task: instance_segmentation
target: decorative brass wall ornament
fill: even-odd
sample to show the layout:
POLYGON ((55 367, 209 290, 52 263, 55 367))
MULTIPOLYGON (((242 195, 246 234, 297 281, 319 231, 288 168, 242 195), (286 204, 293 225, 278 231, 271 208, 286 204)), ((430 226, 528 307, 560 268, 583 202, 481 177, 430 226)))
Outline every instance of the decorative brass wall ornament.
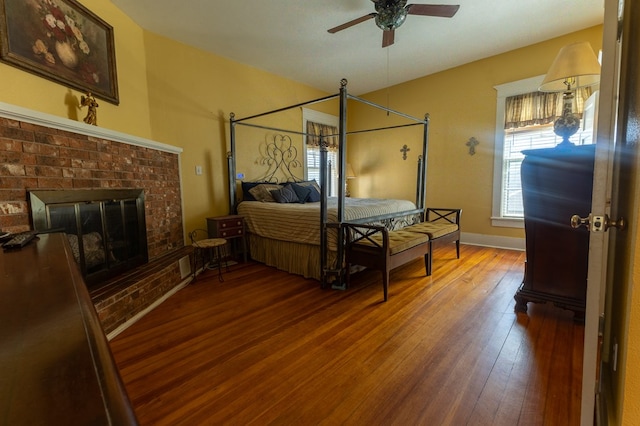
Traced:
POLYGON ((404 153, 403 154, 403 160, 406 160, 407 158, 407 152, 411 150, 410 149, 406 144, 404 145, 403 146, 401 150, 400 148, 400 152, 404 153))
POLYGON ((472 157, 475 153, 475 148, 478 144, 479 146, 479 141, 474 137, 472 137, 466 142, 466 146, 470 147, 468 152, 472 157))
POLYGON ((85 106, 88 107, 87 116, 82 120, 88 124, 97 126, 97 108, 99 105, 98 103, 89 91, 86 96, 81 96, 81 108, 85 106))

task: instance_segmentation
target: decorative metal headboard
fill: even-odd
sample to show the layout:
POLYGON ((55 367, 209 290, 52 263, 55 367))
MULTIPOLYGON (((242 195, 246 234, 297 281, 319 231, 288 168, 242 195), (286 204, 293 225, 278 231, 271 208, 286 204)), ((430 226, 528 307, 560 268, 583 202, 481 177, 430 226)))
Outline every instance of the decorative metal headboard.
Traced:
POLYGON ((268 169, 262 177, 258 179, 259 181, 272 182, 280 182, 280 177, 282 177, 282 181, 297 181, 302 180, 293 173, 292 169, 302 167, 302 163, 297 159, 298 149, 294 146, 290 136, 283 134, 267 135, 265 143, 260 145, 260 156, 255 162, 260 165, 266 165, 268 169))

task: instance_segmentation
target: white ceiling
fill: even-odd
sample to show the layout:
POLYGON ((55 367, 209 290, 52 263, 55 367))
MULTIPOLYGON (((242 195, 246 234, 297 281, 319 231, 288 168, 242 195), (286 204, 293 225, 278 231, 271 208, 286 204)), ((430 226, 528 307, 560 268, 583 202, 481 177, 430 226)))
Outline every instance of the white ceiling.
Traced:
POLYGON ((460 9, 452 19, 409 15, 403 25, 395 31, 395 45, 382 49, 382 32, 371 19, 335 34, 328 34, 328 29, 375 11, 372 0, 177 0, 111 0, 114 4, 144 29, 216 54, 331 93, 338 92, 341 78, 348 78, 349 93, 358 95, 410 80, 602 23, 604 11, 603 0, 457 0, 415 1, 415 3, 460 4, 460 9))

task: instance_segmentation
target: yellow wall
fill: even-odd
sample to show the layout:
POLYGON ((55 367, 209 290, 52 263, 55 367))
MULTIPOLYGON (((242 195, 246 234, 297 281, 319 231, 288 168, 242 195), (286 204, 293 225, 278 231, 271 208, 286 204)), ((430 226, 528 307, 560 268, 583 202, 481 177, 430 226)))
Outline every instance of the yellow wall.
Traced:
MULTIPOLYGON (((430 122, 427 173, 427 206, 463 208, 464 232, 515 237, 524 237, 522 229, 492 227, 491 223, 492 191, 496 113, 496 92, 493 86, 545 74, 560 48, 575 41, 589 41, 596 53, 602 46, 602 26, 589 29, 478 61, 369 94, 365 98, 416 117, 422 117, 429 112, 430 122), (469 155, 466 143, 473 136, 480 142, 473 156, 469 155)), ((361 172, 371 164, 377 164, 377 181, 391 183, 396 188, 402 187, 402 182, 413 182, 415 176, 413 161, 420 150, 421 138, 408 138, 391 132, 375 152, 371 150, 370 137, 383 138, 379 135, 362 138, 349 147, 348 158, 358 176, 350 186, 355 196, 368 196, 368 188, 362 188, 361 172), (406 143, 411 148, 407 162, 401 162, 399 149, 406 143)), ((382 125, 395 119, 378 114, 358 114, 362 107, 350 111, 357 117, 351 123, 363 128, 382 125)))
MULTIPOLYGON (((148 71, 150 114, 154 140, 182 147, 182 178, 186 231, 206 227, 206 217, 229 213, 227 167, 226 153, 230 148, 227 140, 229 115, 233 112, 237 119, 324 96, 322 92, 277 76, 218 57, 154 34, 146 33, 145 40, 148 71), (196 175, 195 166, 202 166, 203 175, 196 175)), ((278 115, 276 125, 301 131, 302 123, 300 108, 285 114, 278 115)), ((243 145, 245 157, 258 158, 258 144, 243 145)), ((255 164, 238 165, 238 172, 244 172, 250 178, 252 171, 246 169, 264 170, 255 164)), ((239 140, 248 133, 238 129, 239 140)), ((256 132, 262 139, 267 131, 256 132)))

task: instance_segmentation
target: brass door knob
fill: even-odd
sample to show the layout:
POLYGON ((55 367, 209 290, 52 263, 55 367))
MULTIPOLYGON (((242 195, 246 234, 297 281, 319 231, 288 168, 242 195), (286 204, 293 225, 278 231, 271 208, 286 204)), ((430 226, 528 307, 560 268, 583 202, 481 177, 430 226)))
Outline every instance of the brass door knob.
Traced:
POLYGON ((583 225, 592 232, 605 232, 612 227, 622 231, 626 228, 626 220, 622 217, 616 220, 610 219, 608 215, 600 216, 589 214, 586 218, 582 218, 578 215, 573 215, 571 218, 571 227, 576 229, 583 225))
POLYGON ((571 227, 575 229, 579 228, 581 226, 585 226, 588 230, 590 226, 591 214, 585 218, 582 218, 578 215, 572 215, 570 223, 571 223, 571 227))
POLYGON ((607 216, 605 214, 605 231, 610 227, 614 227, 621 231, 625 229, 626 227, 626 220, 622 217, 616 220, 612 220, 607 216))

